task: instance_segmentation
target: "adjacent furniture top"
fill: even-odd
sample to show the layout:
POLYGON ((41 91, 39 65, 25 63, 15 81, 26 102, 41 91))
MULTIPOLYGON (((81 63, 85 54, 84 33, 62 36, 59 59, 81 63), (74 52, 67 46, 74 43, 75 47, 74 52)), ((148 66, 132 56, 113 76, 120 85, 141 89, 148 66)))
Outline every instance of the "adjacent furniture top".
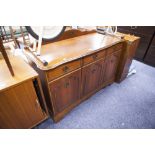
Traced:
POLYGON ((5 89, 9 88, 10 87, 18 84, 29 79, 31 79, 39 75, 34 70, 34 69, 29 66, 22 58, 15 56, 10 56, 10 58, 9 58, 11 63, 14 70, 14 72, 15 76, 13 78, 11 75, 4 60, 5 59, 0 60, 0 92, 5 89))
POLYGON ((53 43, 45 44, 47 45, 42 45, 41 52, 41 56, 38 57, 42 60, 45 60, 49 63, 47 64, 49 65, 45 66, 41 63, 29 52, 28 51, 26 52, 31 59, 32 60, 36 63, 37 67, 41 69, 42 70, 47 70, 52 69, 60 65, 82 57, 93 53, 102 49, 104 49, 121 42, 126 41, 124 40, 131 42, 138 38, 128 35, 124 36, 124 39, 121 39, 118 37, 107 35, 100 34, 96 32, 93 33, 84 35, 68 39, 59 41, 53 43))

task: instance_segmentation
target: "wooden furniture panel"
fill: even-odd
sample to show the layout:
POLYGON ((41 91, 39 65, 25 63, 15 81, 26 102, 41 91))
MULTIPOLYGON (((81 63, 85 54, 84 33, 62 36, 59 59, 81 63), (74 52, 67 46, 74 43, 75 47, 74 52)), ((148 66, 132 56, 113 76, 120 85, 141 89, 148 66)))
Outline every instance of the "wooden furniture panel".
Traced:
POLYGON ((114 49, 115 47, 115 51, 119 51, 122 50, 123 46, 123 43, 118 43, 120 44, 115 45, 114 49))
POLYGON ((45 100, 42 92, 40 82, 38 76, 38 74, 25 62, 19 57, 12 57, 11 56, 10 61, 13 67, 15 73, 13 77, 10 74, 4 61, 5 60, 0 60, 0 128, 6 129, 11 128, 17 128, 15 129, 24 128, 31 128, 35 126, 39 123, 47 118, 47 108, 45 104, 45 100))
POLYGON ((63 111, 66 108, 72 104, 73 104, 78 100, 80 99, 80 92, 81 74, 81 69, 80 69, 65 76, 61 78, 50 83, 49 88, 50 86, 51 99, 52 97, 53 104, 56 110, 56 113, 63 111))
MULTIPOLYGON (((81 28, 79 29, 75 29, 69 28, 69 27, 68 25, 64 33, 59 37, 52 41, 50 41, 50 42, 51 43, 63 40, 72 38, 84 35, 89 34, 96 32, 95 30, 89 30, 81 28)), ((45 42, 44 44, 50 43, 49 42, 45 42)))
POLYGON ((97 52, 91 55, 87 56, 83 58, 83 63, 81 64, 86 65, 93 62, 102 58, 105 58, 106 54, 106 50, 102 50, 102 51, 97 52))
POLYGON ((116 51, 121 51, 123 47, 123 45, 124 44, 120 43, 116 45, 111 47, 106 50, 107 51, 107 55, 110 55, 116 51))
POLYGON ((139 36, 141 38, 140 41, 138 48, 136 52, 135 58, 138 60, 143 61, 144 61, 145 54, 146 54, 149 47, 150 42, 152 38, 152 35, 150 35, 140 34, 135 32, 134 35, 139 36))
POLYGON ((118 65, 121 52, 122 51, 118 51, 118 52, 113 53, 107 57, 105 63, 106 63, 105 66, 106 64, 105 70, 105 74, 103 75, 105 75, 103 79, 104 82, 108 81, 110 79, 114 79, 115 80, 116 73, 118 65))
POLYGON ((47 75, 48 81, 50 81, 63 75, 79 68, 80 68, 81 64, 81 61, 79 60, 77 60, 66 64, 64 64, 50 71, 48 71, 47 75))
POLYGON ((135 55, 137 48, 139 44, 140 38, 130 37, 132 36, 129 35, 125 36, 125 40, 126 40, 123 48, 122 53, 120 57, 119 65, 118 68, 119 68, 117 72, 116 81, 116 82, 120 82, 126 78, 128 74, 132 61, 132 60, 135 55))
POLYGON ((155 34, 154 37, 151 43, 145 58, 144 57, 144 62, 153 66, 155 66, 155 34))
POLYGON ((82 68, 82 87, 83 85, 82 95, 84 96, 90 93, 99 87, 100 83, 101 85, 102 67, 103 59, 100 60, 82 68))
POLYGON ((13 86, 16 85, 17 85, 28 79, 33 79, 33 78, 38 76, 37 72, 33 69, 27 64, 19 57, 10 57, 10 61, 14 70, 14 75, 15 73, 14 77, 10 76, 10 72, 9 72, 4 60, 0 60, 0 92, 6 89, 8 89, 13 86))
POLYGON ((45 117, 44 113, 41 108, 40 105, 39 101, 35 92, 32 81, 27 81, 22 84, 7 90, 1 93, 0 94, 0 128, 28 128, 33 127, 37 123, 42 121, 45 117))
POLYGON ((149 49, 147 54, 144 60, 144 62, 150 65, 155 67, 155 47, 151 46, 149 49))
POLYGON ((105 51, 107 51, 107 55, 110 55, 115 52, 115 50, 113 46, 109 48, 105 51))

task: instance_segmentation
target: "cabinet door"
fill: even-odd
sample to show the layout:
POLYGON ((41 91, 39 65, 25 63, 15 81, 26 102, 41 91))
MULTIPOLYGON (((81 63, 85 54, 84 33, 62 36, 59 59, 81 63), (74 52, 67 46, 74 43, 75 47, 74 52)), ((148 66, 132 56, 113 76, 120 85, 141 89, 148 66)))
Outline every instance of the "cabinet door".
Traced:
POLYGON ((55 81, 51 82, 49 86, 50 86, 51 96, 55 111, 57 113, 62 111, 70 105, 73 104, 80 99, 80 89, 81 73, 81 69, 77 71, 76 71, 65 76, 55 81))
POLYGON ((29 128, 35 125, 45 119, 45 116, 42 111, 37 97, 35 91, 33 84, 34 83, 30 80, 19 85, 4 91, 0 93, 0 128, 29 128))
POLYGON ((98 61, 89 65, 84 67, 82 70, 82 88, 83 86, 82 92, 83 96, 84 96, 92 92, 96 89, 98 88, 101 83, 102 69, 102 65, 103 61, 102 59, 98 61))
POLYGON ((118 64, 120 55, 120 51, 118 52, 116 52, 108 56, 107 56, 106 60, 105 64, 106 63, 105 71, 104 82, 105 82, 109 80, 114 79, 116 74, 118 64))
POLYGON ((146 61, 146 63, 155 67, 155 35, 154 37, 149 48, 144 60, 145 63, 146 61))

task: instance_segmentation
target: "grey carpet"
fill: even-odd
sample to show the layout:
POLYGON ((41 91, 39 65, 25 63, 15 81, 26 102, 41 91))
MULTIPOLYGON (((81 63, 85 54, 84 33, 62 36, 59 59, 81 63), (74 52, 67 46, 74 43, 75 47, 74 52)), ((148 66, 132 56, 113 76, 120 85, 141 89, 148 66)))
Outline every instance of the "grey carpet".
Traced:
POLYGON ((129 77, 120 84, 115 83, 101 90, 95 94, 87 100, 75 108, 59 122, 54 124, 50 118, 35 128, 44 129, 42 128, 51 129, 65 129, 63 128, 72 129, 97 129, 124 128, 140 129, 143 128, 155 128, 155 68, 144 64, 134 60, 133 63, 136 68, 137 73, 129 77))

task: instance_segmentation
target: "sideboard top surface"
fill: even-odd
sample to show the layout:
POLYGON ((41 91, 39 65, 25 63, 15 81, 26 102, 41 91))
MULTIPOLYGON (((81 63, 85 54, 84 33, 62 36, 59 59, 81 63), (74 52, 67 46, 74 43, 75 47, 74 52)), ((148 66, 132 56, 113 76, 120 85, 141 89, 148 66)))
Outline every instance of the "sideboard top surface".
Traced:
MULTIPOLYGON (((95 52, 109 47, 116 44, 124 41, 124 39, 121 39, 118 37, 107 35, 105 35, 94 32, 94 33, 89 34, 81 36, 68 39, 52 43, 46 44, 47 45, 42 45, 41 50, 41 55, 38 57, 42 60, 45 60, 49 63, 47 64, 49 65, 45 66, 34 58, 34 57, 30 52, 26 52, 30 58, 31 59, 36 63, 37 67, 41 69, 42 70, 47 70, 52 69, 60 65, 82 57, 88 55, 89 55, 95 52)), ((127 38, 130 39, 130 37, 127 38)))

